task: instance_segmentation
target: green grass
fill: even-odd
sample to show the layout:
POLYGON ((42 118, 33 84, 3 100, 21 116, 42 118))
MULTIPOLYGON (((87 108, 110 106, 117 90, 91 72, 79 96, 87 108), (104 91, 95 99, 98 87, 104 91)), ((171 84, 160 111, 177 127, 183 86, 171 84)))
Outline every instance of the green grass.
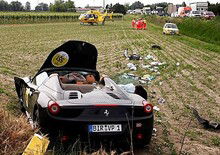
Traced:
MULTIPOLYGON (((213 20, 207 20, 192 18, 172 18, 168 17, 150 16, 146 16, 147 20, 152 23, 161 27, 167 22, 169 21, 177 24, 179 29, 180 29, 180 33, 190 37, 195 38, 208 43, 214 44, 219 46, 220 44, 220 17, 217 17, 213 20)), ((210 49, 212 49, 211 46, 210 49)), ((189 40, 192 41, 194 40, 189 40)))
MULTIPOLYGON (((206 83, 202 82, 206 79, 208 73, 212 78, 212 89, 214 95, 219 94, 220 87, 217 79, 218 75, 216 70, 220 67, 217 58, 219 57, 217 53, 210 52, 209 48, 205 48, 206 43, 202 41, 182 35, 178 36, 170 36, 162 35, 162 27, 154 24, 148 24, 148 29, 144 31, 138 31, 131 29, 130 21, 126 19, 122 21, 106 22, 106 26, 83 26, 76 22, 51 23, 31 24, 0 25, 0 33, 2 34, 0 40, 2 47, 0 53, 1 60, 0 73, 0 98, 5 109, 0 108, 0 116, 4 116, 3 111, 7 111, 11 117, 10 120, 13 120, 13 124, 20 124, 21 120, 17 120, 16 116, 21 114, 18 109, 17 98, 14 88, 13 78, 15 75, 22 77, 31 75, 33 76, 42 64, 51 51, 65 42, 69 40, 81 40, 89 42, 93 44, 97 47, 99 55, 97 68, 101 75, 105 74, 113 77, 122 73, 127 72, 131 73, 127 67, 128 60, 123 57, 123 51, 127 48, 131 51, 136 51, 143 56, 150 54, 155 56, 162 62, 167 62, 166 67, 160 69, 161 74, 156 79, 152 81, 151 85, 145 85, 148 92, 156 91, 156 95, 155 99, 151 99, 152 103, 162 109, 158 112, 155 112, 155 126, 158 130, 149 147, 144 151, 149 151, 149 154, 177 154, 179 150, 180 140, 188 123, 189 118, 191 118, 191 112, 184 108, 184 104, 198 105, 201 114, 207 118, 214 118, 219 119, 218 113, 219 107, 213 96, 207 93, 206 83), (157 44, 161 46, 163 50, 151 50, 151 44, 157 44), (156 100, 161 97, 166 100, 165 104, 159 105, 156 100), (191 73, 188 75, 182 75, 183 69, 191 73), (176 66, 176 62, 180 62, 180 67, 176 66), (159 81, 164 83, 158 86, 159 81), (213 101, 216 105, 213 109, 213 101), (200 83, 201 87, 196 83, 200 83), (156 122, 160 120, 163 122, 156 122)), ((219 145, 219 140, 214 138, 215 133, 209 132, 198 125, 194 119, 187 136, 193 145, 186 143, 183 148, 188 148, 187 152, 193 152, 193 146, 200 143, 200 138, 202 142, 208 139, 208 143, 203 147, 214 147, 219 145)), ((14 138, 10 135, 6 136, 11 138, 7 143, 1 146, 3 151, 7 151, 11 154, 16 154, 18 145, 20 153, 26 146, 27 140, 21 140, 14 144, 14 138), (9 150, 6 145, 11 147, 9 150)), ((150 71, 139 67, 138 70, 131 72, 140 76, 146 74, 155 75, 150 71)), ((146 66, 150 61, 142 60, 144 61, 132 61, 140 66, 143 62, 146 66)), ((213 47, 215 51, 219 46, 207 42, 207 47, 213 47)), ((28 126, 26 118, 22 118, 23 124, 28 126)), ((26 127, 19 127, 17 131, 26 130, 26 127)), ((30 133, 27 137, 31 137, 30 133)))

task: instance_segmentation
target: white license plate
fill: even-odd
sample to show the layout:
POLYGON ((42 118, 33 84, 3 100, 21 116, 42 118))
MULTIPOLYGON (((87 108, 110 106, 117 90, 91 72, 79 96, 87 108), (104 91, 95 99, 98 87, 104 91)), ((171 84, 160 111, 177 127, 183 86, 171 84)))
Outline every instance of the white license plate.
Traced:
POLYGON ((88 126, 89 130, 89 132, 94 132, 92 133, 99 132, 121 132, 122 130, 122 125, 120 124, 99 124, 95 125, 90 125, 88 126))

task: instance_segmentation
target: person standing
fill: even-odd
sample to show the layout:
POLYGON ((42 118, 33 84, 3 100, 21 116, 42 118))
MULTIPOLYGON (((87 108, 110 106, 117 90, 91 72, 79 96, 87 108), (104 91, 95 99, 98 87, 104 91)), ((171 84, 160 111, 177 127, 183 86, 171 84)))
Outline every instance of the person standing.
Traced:
POLYGON ((132 23, 132 28, 136 28, 136 20, 137 19, 133 18, 132 23))

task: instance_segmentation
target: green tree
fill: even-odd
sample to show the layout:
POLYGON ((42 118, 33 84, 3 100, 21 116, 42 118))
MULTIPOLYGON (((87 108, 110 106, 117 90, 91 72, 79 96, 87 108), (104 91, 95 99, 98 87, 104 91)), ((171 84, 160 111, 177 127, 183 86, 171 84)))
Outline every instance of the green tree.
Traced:
POLYGON ((35 11, 49 11, 49 7, 48 4, 44 3, 40 3, 35 7, 35 11))
POLYGON ((25 11, 30 11, 31 9, 31 7, 30 2, 26 2, 25 5, 25 11))
POLYGON ((10 8, 9 4, 7 4, 9 3, 3 0, 0 0, 0 11, 8 11, 10 8))
POLYGON ((119 13, 126 14, 126 11, 125 6, 118 3, 116 3, 112 8, 113 12, 115 13, 119 13))
POLYGON ((137 9, 142 9, 144 6, 144 4, 139 1, 137 1, 133 3, 130 7, 130 9, 134 10, 137 9))
POLYGON ((16 1, 12 1, 10 4, 10 10, 13 11, 23 11, 24 9, 24 8, 21 2, 16 1))
POLYGON ((183 0, 182 7, 186 7, 186 4, 183 0))
POLYGON ((75 6, 73 1, 71 0, 66 1, 66 2, 62 0, 55 0, 55 2, 53 5, 51 2, 50 7, 50 11, 57 12, 64 12, 71 11, 75 11, 75 6))

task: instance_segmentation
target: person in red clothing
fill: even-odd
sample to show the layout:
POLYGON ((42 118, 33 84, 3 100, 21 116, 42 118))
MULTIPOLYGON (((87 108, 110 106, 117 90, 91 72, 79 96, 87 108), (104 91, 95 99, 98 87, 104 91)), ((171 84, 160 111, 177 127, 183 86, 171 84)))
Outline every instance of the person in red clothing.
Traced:
POLYGON ((143 28, 145 31, 147 27, 147 23, 146 19, 143 19, 143 28))
POLYGON ((139 19, 137 22, 137 30, 141 30, 143 28, 143 24, 142 19, 139 19))
POLYGON ((135 17, 132 21, 132 28, 136 28, 136 20, 135 17))

